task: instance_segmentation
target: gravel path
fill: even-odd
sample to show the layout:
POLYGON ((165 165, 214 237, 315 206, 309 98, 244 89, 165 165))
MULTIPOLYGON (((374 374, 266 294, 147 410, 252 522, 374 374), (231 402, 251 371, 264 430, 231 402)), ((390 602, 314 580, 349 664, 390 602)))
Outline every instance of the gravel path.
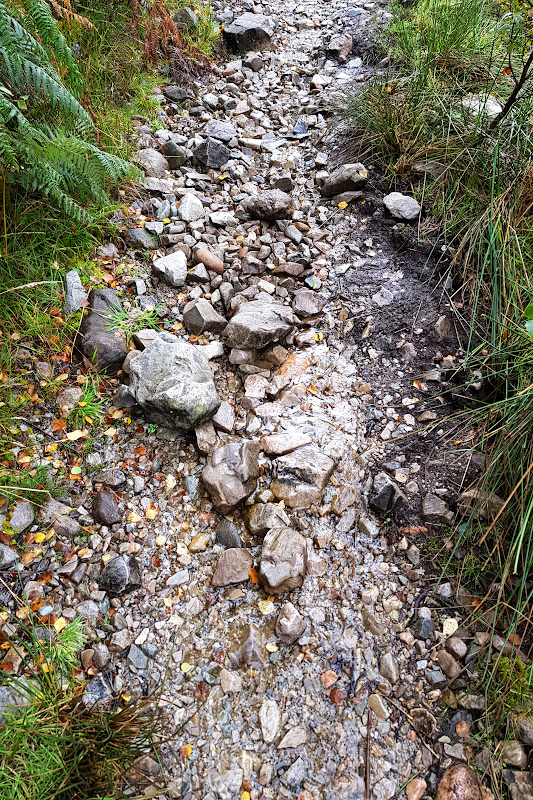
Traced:
MULTIPOLYGON (((164 90, 161 131, 140 126, 139 143, 149 197, 130 206, 123 256, 111 245, 102 251, 102 264, 117 284, 124 308, 157 306, 168 335, 155 358, 150 331, 133 338, 139 353, 128 357, 129 387, 122 386, 67 501, 76 511, 50 505, 47 520, 57 534, 55 553, 42 541, 38 559, 21 575, 45 601, 39 612, 48 619, 86 617, 92 642, 81 656, 91 695, 104 702, 154 693, 164 684, 160 704, 172 738, 159 753, 170 783, 159 797, 328 800, 405 798, 415 800, 434 792, 440 770, 467 757, 463 742, 438 730, 436 709, 451 679, 459 689, 468 683, 458 675, 464 665, 472 672, 472 635, 459 626, 465 610, 450 607, 451 586, 443 584, 438 605, 413 604, 429 583, 414 536, 451 519, 448 505, 463 477, 465 462, 445 463, 443 433, 423 430, 453 407, 445 391, 457 348, 446 281, 430 280, 427 254, 415 245, 417 231, 386 211, 371 163, 334 172, 343 155, 331 147, 331 96, 348 81, 366 81, 373 71, 361 61, 369 27, 386 22, 388 15, 376 2, 279 2, 263 9, 277 28, 261 27, 272 49, 221 65, 184 112, 175 102, 179 91, 164 90), (179 432, 169 423, 168 394, 180 392, 161 365, 177 351, 192 374, 178 413, 207 418, 203 404, 223 402, 213 419, 194 432, 179 432), (154 246, 166 262, 149 262, 154 246), (33 580, 46 571, 52 581, 33 580)), ((65 469, 60 457, 37 432, 33 442, 53 475, 65 469)), ((218 11, 231 36, 231 19, 253 6, 218 11)), ((135 774, 124 796, 137 793, 140 776, 135 774)), ((460 716, 483 700, 461 702, 460 716)), ((38 418, 51 432, 53 412, 38 418)), ((109 359, 125 360, 123 342, 109 359)), ((59 407, 76 403, 76 397, 58 399, 59 407)), ((158 771, 148 758, 143 769, 158 771)))

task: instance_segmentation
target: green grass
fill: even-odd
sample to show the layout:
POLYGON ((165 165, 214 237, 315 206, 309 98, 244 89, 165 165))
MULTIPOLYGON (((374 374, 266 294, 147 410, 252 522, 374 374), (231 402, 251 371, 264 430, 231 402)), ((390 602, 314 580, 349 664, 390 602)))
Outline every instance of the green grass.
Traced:
POLYGON ((68 419, 75 427, 82 428, 88 425, 96 424, 101 421, 105 413, 105 402, 100 393, 98 382, 94 377, 91 376, 86 378, 85 382, 82 389, 83 393, 81 398, 76 405, 69 412, 68 419))
POLYGON ((121 777, 137 756, 153 748, 153 738, 158 718, 148 701, 142 699, 128 704, 118 701, 115 709, 107 713, 99 713, 88 709, 81 698, 83 685, 74 677, 78 668, 77 653, 85 644, 84 621, 77 619, 58 632, 30 625, 19 626, 19 633, 11 643, 22 658, 30 679, 23 679, 0 673, 0 682, 27 698, 28 704, 6 715, 6 722, 0 729, 0 800, 110 800, 121 797, 121 777))
POLYGON ((115 307, 110 314, 107 326, 110 330, 115 330, 124 334, 129 344, 134 333, 146 328, 156 328, 159 323, 159 313, 158 308, 142 310, 137 301, 129 308, 123 308, 115 307))

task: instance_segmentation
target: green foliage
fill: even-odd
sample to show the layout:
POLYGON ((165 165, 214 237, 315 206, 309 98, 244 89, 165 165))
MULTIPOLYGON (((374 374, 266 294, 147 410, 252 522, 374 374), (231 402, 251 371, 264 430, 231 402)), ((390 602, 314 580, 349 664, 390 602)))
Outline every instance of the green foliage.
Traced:
POLYGON ((12 642, 32 677, 28 679, 0 674, 0 682, 24 698, 28 703, 6 715, 6 722, 0 729, 0 800, 111 800, 120 796, 120 777, 139 754, 151 747, 158 716, 146 700, 140 700, 104 714, 90 711, 81 700, 81 688, 74 675, 78 667, 77 653, 85 642, 84 622, 77 618, 58 633, 43 627, 19 626, 19 633, 12 642))
POLYGON ((83 428, 88 424, 95 424, 101 421, 104 415, 104 410, 105 404, 100 394, 98 383, 92 376, 86 379, 82 389, 83 393, 79 402, 69 411, 68 418, 75 427, 83 428))
POLYGON ((134 333, 145 328, 153 328, 157 326, 159 322, 159 313, 158 308, 142 310, 137 299, 134 305, 128 309, 116 307, 111 312, 107 326, 109 329, 119 331, 125 335, 128 342, 129 342, 134 333))
POLYGON ((84 86, 83 76, 45 0, 25 0, 21 8, 8 9, 5 0, 0 0, 0 178, 4 184, 17 184, 27 191, 46 195, 53 199, 62 212, 78 220, 88 220, 89 214, 83 204, 90 200, 101 203, 107 199, 107 184, 116 183, 130 173, 129 167, 120 159, 99 149, 94 138, 94 122, 79 100, 84 86))

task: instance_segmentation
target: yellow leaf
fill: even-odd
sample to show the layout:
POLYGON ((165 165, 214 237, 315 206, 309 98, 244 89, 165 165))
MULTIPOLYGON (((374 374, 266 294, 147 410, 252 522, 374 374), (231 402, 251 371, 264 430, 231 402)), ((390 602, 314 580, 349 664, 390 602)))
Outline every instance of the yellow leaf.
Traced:
POLYGON ((156 538, 156 545, 159 546, 164 546, 167 540, 166 536, 162 535, 158 535, 156 538))
POLYGON ((169 224, 171 223, 171 219, 169 218, 164 218, 163 221, 164 224, 169 224))
POLYGON ((225 174, 220 175, 220 180, 226 180, 224 179, 228 178, 228 174, 224 173, 225 174))
POLYGON ((123 421, 125 422, 123 423, 127 425, 131 424, 131 418, 127 417, 125 417, 123 421))
POLYGON ((35 543, 39 544, 45 540, 46 536, 46 534, 42 532, 38 532, 35 536, 35 543))
POLYGON ((187 662, 182 662, 182 663, 180 667, 181 672, 185 673, 185 674, 194 669, 193 665, 187 662))
POLYGON ((135 512, 131 512, 127 517, 127 521, 135 523, 138 523, 142 521, 142 517, 138 514, 135 512))
POLYGON ((368 177, 368 173, 366 169, 362 168, 360 170, 359 168, 359 173, 363 178, 367 178, 368 177))
POLYGON ((192 753, 192 747, 190 744, 186 744, 183 748, 183 751, 186 757, 189 757, 192 753))
POLYGON ((82 438, 86 437, 87 433, 86 429, 82 430, 75 430, 70 432, 66 434, 66 438, 70 441, 75 441, 81 438, 82 438))
POLYGON ((117 433, 117 429, 114 427, 109 427, 104 431, 104 435, 109 436, 107 437, 112 437, 117 433))
POLYGON ((147 508, 146 512, 146 516, 149 520, 153 520, 158 516, 159 512, 159 507, 156 506, 152 504, 147 508))
POLYGON ((86 401, 79 401, 78 404, 81 407, 85 407, 87 405, 86 401))
POLYGON ((172 608, 173 604, 173 598, 169 597, 165 597, 163 601, 164 605, 168 608, 172 608))
POLYGON ((87 547, 80 549, 77 554, 79 557, 83 557, 84 556, 89 552, 89 548, 87 547))
POLYGON ((66 626, 67 624, 67 620, 63 617, 59 617, 56 621, 53 626, 56 632, 56 633, 60 633, 66 626))
POLYGON ((84 418, 84 422, 85 421, 89 424, 93 424, 93 419, 90 417, 86 415, 84 418))
POLYGON ((277 652, 279 649, 277 645, 273 642, 270 642, 265 645, 266 650, 271 653, 277 652))
POLYGON ((58 447, 58 444, 56 443, 50 443, 46 448, 46 452, 52 453, 57 451, 58 447))
POLYGON ((250 793, 247 791, 243 791, 241 795, 241 800, 250 800, 250 793))
POLYGON ((263 616, 267 616, 273 613, 275 609, 274 603, 268 600, 261 600, 258 604, 259 611, 263 616))
POLYGON ((177 482, 175 476, 171 475, 173 474, 168 474, 165 483, 167 490, 171 490, 175 487, 177 482))
POLYGON ((348 203, 344 201, 338 203, 338 208, 342 210, 343 210, 348 207, 348 203))
POLYGON ((124 414, 123 408, 118 410, 115 410, 112 415, 112 418, 115 419, 122 419, 124 414))

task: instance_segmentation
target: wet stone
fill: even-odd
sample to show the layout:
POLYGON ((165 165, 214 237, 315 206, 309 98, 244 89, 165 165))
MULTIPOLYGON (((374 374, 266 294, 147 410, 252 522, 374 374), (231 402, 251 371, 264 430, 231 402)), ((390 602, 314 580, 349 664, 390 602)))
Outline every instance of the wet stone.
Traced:
POLYGON ((240 660, 242 665, 258 668, 263 668, 267 660, 267 652, 264 645, 262 632, 255 624, 250 624, 245 627, 240 649, 240 660))
POLYGON ((134 556, 128 555, 117 557, 107 563, 103 570, 99 580, 99 584, 100 588, 107 591, 114 596, 118 596, 131 591, 141 586, 141 572, 139 564, 134 556))
POLYGON ((236 509, 256 488, 259 471, 258 459, 259 451, 259 443, 245 441, 243 442, 233 442, 216 448, 210 455, 209 462, 202 471, 202 479, 206 488, 210 495, 214 505, 221 514, 226 514, 236 509))
POLYGON ((275 631, 279 639, 286 644, 291 644, 297 640, 304 632, 306 627, 305 621, 296 608, 292 603, 286 602, 281 608, 276 622, 275 631))
POLYGON ((207 137, 204 142, 197 146, 194 151, 194 156, 209 169, 220 169, 229 159, 231 155, 230 151, 226 146, 216 139, 211 137, 207 137))
POLYGON ((380 674, 388 680, 393 685, 398 682, 400 675, 399 666, 397 660, 391 652, 385 654, 381 657, 380 664, 380 674))
POLYGON ((277 594, 299 587, 303 584, 307 563, 307 548, 305 538, 297 532, 289 528, 275 528, 268 532, 263 542, 259 574, 259 578, 266 591, 277 594))
POLYGON ((259 719, 263 740, 268 743, 273 742, 278 735, 281 719, 281 715, 279 707, 276 700, 264 699, 259 712, 259 719))
POLYGON ((118 523, 121 519, 121 515, 113 493, 104 490, 96 493, 93 499, 92 506, 92 516, 96 522, 108 526, 118 523))
POLYGON ((367 609, 363 609, 362 614, 362 620, 364 628, 368 631, 377 636, 383 635, 385 628, 383 624, 378 621, 374 614, 367 609))
POLYGON ((240 536, 237 528, 229 519, 222 519, 216 529, 216 542, 227 548, 238 548, 242 547, 240 536))
POLYGON ((278 458, 273 462, 275 473, 275 479, 271 485, 271 489, 275 496, 292 508, 300 508, 319 503, 325 488, 334 469, 334 461, 312 445, 295 451, 287 455, 278 458))
POLYGON ((211 582, 214 587, 222 587, 244 582, 249 581, 249 572, 253 564, 253 557, 248 551, 242 548, 228 548, 220 556, 211 582))

